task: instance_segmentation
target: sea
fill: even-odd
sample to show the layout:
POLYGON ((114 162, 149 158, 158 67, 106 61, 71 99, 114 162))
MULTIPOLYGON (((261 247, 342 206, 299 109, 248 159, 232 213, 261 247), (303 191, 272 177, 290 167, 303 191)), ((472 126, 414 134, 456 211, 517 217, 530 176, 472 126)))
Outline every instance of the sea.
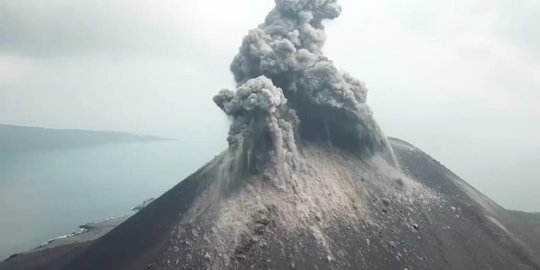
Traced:
POLYGON ((15 253, 27 251, 36 247, 50 239, 77 231, 79 226, 86 223, 129 214, 131 208, 150 198, 159 196, 180 182, 191 173, 213 158, 218 153, 201 147, 172 140, 138 143, 118 143, 91 147, 13 154, 0 154, 0 261, 15 253))

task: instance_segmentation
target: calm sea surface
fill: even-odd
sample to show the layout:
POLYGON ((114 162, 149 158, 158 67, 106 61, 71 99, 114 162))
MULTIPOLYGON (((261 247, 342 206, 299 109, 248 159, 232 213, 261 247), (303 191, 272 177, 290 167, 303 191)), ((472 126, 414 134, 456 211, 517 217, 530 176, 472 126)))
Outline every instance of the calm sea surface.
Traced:
POLYGON ((78 230, 79 225, 89 222, 127 214, 130 208, 151 197, 157 197, 210 160, 214 155, 199 153, 195 145, 188 145, 175 141, 158 141, 160 142, 114 144, 94 147, 21 154, 8 156, 0 154, 0 261, 14 253, 28 250, 52 238, 78 230))

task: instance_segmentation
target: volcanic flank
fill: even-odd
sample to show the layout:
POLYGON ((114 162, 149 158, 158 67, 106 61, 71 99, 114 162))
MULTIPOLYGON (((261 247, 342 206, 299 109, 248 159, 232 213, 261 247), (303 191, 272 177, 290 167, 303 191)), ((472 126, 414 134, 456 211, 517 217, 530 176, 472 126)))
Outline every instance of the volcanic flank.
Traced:
MULTIPOLYGON (((366 102, 367 91, 363 84, 352 76, 339 70, 321 53, 325 38, 323 20, 337 18, 342 8, 333 0, 276 0, 276 5, 259 27, 249 32, 231 66, 237 85, 235 91, 223 90, 213 99, 232 121, 228 138, 229 146, 227 150, 111 232, 83 249, 54 262, 62 269, 402 269, 540 269, 540 237, 531 229, 415 147, 397 139, 387 140, 376 123, 366 102)), ((46 263, 39 269, 48 269, 46 263)))

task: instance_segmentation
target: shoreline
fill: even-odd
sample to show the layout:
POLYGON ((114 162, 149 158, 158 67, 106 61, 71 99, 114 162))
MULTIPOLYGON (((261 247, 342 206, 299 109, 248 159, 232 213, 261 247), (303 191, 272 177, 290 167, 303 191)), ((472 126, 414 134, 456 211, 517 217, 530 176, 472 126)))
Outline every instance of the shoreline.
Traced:
POLYGON ((15 253, 10 255, 6 258, 0 258, 0 262, 8 262, 17 258, 25 257, 43 251, 63 247, 81 245, 91 242, 98 239, 109 232, 155 200, 155 198, 150 198, 135 206, 130 209, 133 212, 122 216, 112 217, 99 221, 92 221, 79 226, 79 230, 71 233, 52 238, 37 246, 26 251, 15 253))

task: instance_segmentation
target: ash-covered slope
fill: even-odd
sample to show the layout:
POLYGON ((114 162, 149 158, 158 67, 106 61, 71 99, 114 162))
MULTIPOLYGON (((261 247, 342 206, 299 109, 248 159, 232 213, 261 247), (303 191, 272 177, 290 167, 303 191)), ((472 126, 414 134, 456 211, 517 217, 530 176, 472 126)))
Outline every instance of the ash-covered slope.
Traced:
POLYGON ((320 269, 539 269, 540 236, 423 152, 401 140, 391 140, 404 173, 397 172, 378 158, 368 159, 333 146, 311 144, 303 146, 300 154, 303 162, 296 184, 286 188, 276 186, 262 175, 252 175, 239 180, 243 182, 217 201, 214 189, 220 180, 224 154, 218 157, 126 222, 98 241, 61 269, 320 269))
POLYGON ((390 143, 378 127, 366 102, 367 90, 360 81, 339 70, 321 53, 325 38, 323 20, 336 18, 342 10, 335 0, 276 0, 276 6, 258 28, 249 32, 231 66, 237 85, 236 91, 222 90, 213 100, 230 117, 229 148, 214 160, 68 262, 62 269, 115 269, 422 269, 540 269, 538 237, 525 225, 507 215, 505 211, 416 148, 396 140, 390 143))

